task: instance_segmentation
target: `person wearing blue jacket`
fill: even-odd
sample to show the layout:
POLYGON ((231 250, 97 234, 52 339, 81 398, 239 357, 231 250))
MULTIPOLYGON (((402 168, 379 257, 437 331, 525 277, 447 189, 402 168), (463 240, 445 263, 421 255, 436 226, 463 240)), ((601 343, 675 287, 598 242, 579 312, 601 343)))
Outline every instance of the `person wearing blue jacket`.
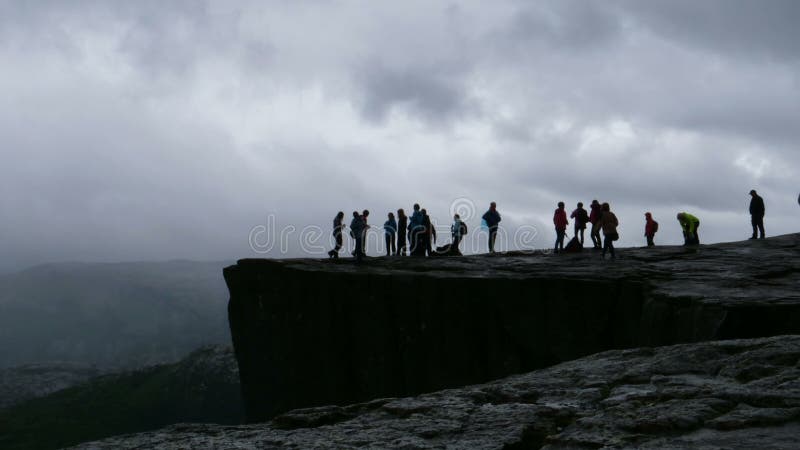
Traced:
POLYGON ((388 219, 383 226, 385 234, 386 252, 386 257, 396 253, 396 243, 397 223, 393 213, 389 211, 388 215, 388 219))
POLYGON ((485 213, 482 217, 488 228, 489 232, 489 236, 488 245, 490 253, 495 253, 494 246, 499 222, 502 220, 500 214, 496 211, 496 202, 491 202, 489 210, 485 213))

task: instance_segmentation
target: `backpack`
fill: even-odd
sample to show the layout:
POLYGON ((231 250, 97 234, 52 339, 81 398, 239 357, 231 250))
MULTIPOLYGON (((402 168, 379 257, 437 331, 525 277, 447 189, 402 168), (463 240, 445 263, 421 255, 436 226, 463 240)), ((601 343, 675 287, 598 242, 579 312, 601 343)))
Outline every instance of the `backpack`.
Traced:
POLYGON ((462 221, 460 227, 461 234, 462 236, 467 234, 468 230, 466 223, 462 221))
POLYGON ((580 252, 583 250, 583 246, 580 242, 577 237, 573 237, 568 243, 564 249, 565 254, 566 253, 571 253, 580 252))
POLYGON ((658 222, 654 221, 653 222, 653 233, 659 232, 658 231, 659 226, 658 222))

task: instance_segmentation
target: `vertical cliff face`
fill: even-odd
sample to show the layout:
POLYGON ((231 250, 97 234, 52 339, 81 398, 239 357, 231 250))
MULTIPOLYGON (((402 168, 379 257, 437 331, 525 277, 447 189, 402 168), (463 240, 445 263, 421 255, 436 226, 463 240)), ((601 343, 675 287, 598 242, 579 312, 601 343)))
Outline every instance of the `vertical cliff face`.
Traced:
POLYGON ((748 337, 800 332, 800 302, 798 285, 797 234, 761 242, 712 246, 691 250, 673 247, 622 251, 622 260, 605 263, 590 253, 563 256, 522 254, 438 259, 375 259, 360 267, 345 259, 335 262, 315 260, 243 260, 223 272, 230 291, 229 318, 249 421, 260 421, 296 407, 351 403, 378 397, 410 395, 490 380, 514 373, 524 372, 605 350, 734 337, 748 337))

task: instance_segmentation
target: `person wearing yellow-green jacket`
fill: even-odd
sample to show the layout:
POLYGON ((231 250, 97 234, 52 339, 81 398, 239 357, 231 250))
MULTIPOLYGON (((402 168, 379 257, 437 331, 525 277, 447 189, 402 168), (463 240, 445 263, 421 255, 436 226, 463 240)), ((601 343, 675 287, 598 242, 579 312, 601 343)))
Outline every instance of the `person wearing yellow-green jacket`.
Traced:
POLYGON ((685 241, 684 245, 699 245, 699 239, 698 230, 700 222, 698 218, 686 212, 681 212, 677 214, 677 218, 682 228, 685 241))

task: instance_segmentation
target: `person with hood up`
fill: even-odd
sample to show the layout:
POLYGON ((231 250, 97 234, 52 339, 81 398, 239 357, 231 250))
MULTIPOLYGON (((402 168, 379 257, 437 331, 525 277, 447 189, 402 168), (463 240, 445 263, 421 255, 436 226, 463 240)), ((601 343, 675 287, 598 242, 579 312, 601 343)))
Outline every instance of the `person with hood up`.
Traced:
POLYGON ((650 247, 654 246, 654 236, 658 229, 658 222, 654 221, 650 212, 646 212, 645 215, 646 220, 645 229, 645 236, 647 240, 647 246, 650 247))
POLYGON ((692 245, 699 245, 699 237, 698 230, 700 222, 698 218, 686 212, 679 212, 676 217, 683 231, 685 241, 684 246, 692 245))

